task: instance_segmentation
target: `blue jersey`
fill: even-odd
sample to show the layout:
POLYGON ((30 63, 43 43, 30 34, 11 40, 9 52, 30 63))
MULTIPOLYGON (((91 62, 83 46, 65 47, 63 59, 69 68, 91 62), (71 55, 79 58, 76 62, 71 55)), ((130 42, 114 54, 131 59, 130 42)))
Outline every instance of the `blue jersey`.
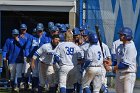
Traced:
POLYGON ((24 54, 23 49, 24 51, 23 45, 24 47, 24 43, 22 41, 20 37, 19 40, 19 41, 14 40, 14 38, 8 38, 5 43, 5 44, 3 48, 3 54, 2 52, 3 58, 6 58, 6 54, 8 53, 8 60, 10 64, 15 63, 20 63, 24 62, 24 55, 23 57, 24 54))
POLYGON ((34 55, 35 51, 43 45, 43 44, 50 43, 50 42, 49 38, 42 35, 41 37, 35 36, 31 39, 33 40, 29 40, 26 47, 26 56, 30 58, 34 55))

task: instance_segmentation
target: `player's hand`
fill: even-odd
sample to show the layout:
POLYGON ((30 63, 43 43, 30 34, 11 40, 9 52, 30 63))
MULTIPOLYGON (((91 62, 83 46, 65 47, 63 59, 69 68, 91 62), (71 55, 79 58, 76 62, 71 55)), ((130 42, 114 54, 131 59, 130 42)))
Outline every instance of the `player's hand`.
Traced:
POLYGON ((105 66, 109 66, 112 65, 111 61, 106 59, 105 60, 104 58, 103 63, 105 66))
POLYGON ((16 41, 19 41, 19 37, 17 35, 15 38, 16 41))
POLYGON ((112 70, 111 66, 104 66, 106 70, 107 71, 111 71, 112 70))
POLYGON ((5 58, 2 59, 4 60, 2 61, 7 62, 7 59, 5 58))
POLYGON ((118 66, 116 66, 118 65, 114 66, 114 68, 113 72, 116 73, 118 70, 118 66))
POLYGON ((29 58, 27 58, 27 63, 30 63, 31 61, 31 59, 29 58))
POLYGON ((31 68, 34 69, 35 69, 35 63, 33 62, 31 62, 31 68))

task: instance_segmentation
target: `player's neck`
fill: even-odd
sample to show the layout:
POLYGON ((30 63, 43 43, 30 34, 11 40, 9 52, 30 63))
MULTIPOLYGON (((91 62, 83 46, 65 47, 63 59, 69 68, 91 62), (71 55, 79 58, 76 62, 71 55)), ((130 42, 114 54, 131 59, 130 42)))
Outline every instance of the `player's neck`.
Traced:
POLYGON ((125 45, 131 42, 129 41, 123 41, 124 46, 125 45))

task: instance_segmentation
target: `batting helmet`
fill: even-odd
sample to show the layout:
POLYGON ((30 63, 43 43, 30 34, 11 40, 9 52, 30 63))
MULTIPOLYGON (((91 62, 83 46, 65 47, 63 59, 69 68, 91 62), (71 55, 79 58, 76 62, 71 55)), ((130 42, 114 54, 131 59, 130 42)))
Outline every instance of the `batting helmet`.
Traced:
POLYGON ((73 35, 80 35, 80 33, 79 28, 75 27, 73 30, 73 35))
POLYGON ((67 31, 66 27, 64 26, 60 28, 60 31, 63 33, 67 31))
POLYGON ((20 29, 27 29, 27 28, 26 24, 21 24, 20 27, 20 29))
POLYGON ((59 29, 61 24, 60 23, 56 23, 55 26, 57 26, 59 29))
POLYGON ((59 29, 55 26, 52 26, 50 29, 50 31, 55 31, 59 29))
POLYGON ((70 27, 70 25, 69 24, 65 24, 66 28, 69 29, 70 27))
POLYGON ((133 38, 132 35, 132 30, 128 27, 123 27, 119 33, 124 35, 126 40, 131 40, 133 38))
POLYGON ((82 25, 84 26, 80 26, 80 31, 86 30, 87 29, 86 25, 82 25))
POLYGON ((98 38, 97 34, 93 33, 90 33, 89 36, 89 41, 92 43, 97 43, 98 42, 98 38))
POLYGON ((37 26, 41 26, 43 29, 44 27, 43 23, 38 23, 37 26))
POLYGON ((89 33, 88 29, 87 31, 86 29, 82 35, 85 36, 87 36, 89 33))
POLYGON ((43 31, 43 28, 41 26, 37 26, 36 29, 36 31, 43 31))
POLYGON ((17 29, 13 29, 12 31, 12 35, 19 35, 19 31, 17 29))
POLYGON ((54 23, 52 22, 48 22, 48 26, 49 30, 53 25, 54 27, 54 23))

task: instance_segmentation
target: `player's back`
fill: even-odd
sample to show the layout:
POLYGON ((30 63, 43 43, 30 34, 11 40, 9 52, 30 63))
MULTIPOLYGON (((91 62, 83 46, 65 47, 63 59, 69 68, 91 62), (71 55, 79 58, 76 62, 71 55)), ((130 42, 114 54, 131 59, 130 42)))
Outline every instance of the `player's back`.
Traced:
POLYGON ((61 44, 57 46, 56 51, 56 52, 60 57, 61 61, 60 63, 61 67, 63 65, 73 66, 77 65, 77 60, 81 55, 80 54, 81 50, 79 46, 78 46, 72 42, 65 42, 61 43, 61 44))
POLYGON ((92 45, 91 48, 90 46, 88 50, 86 59, 92 61, 90 65, 91 66, 99 66, 100 64, 100 67, 103 63, 103 56, 101 50, 100 45, 96 44, 98 45, 92 45))

